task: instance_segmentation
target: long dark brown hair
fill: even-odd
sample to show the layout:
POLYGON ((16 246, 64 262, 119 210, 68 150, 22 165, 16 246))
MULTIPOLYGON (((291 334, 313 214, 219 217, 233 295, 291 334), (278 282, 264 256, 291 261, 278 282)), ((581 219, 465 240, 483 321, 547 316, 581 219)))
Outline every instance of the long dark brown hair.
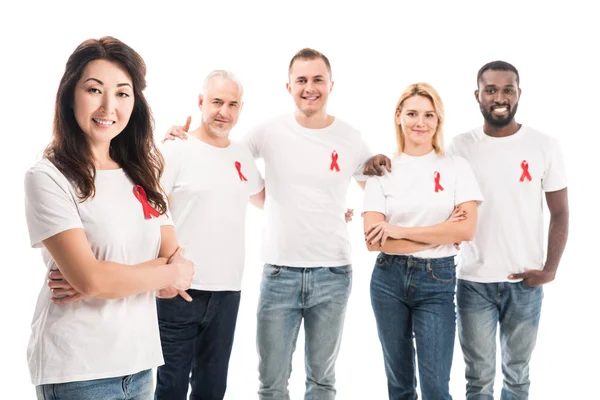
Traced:
POLYGON ((127 125, 122 132, 112 139, 109 152, 112 159, 117 162, 134 184, 144 188, 149 202, 162 214, 166 211, 166 204, 160 181, 164 166, 164 160, 156 146, 153 135, 154 122, 151 110, 144 96, 146 68, 145 62, 139 54, 118 39, 111 37, 103 37, 99 39, 89 39, 80 44, 68 59, 56 96, 53 137, 51 142, 44 151, 44 155, 78 188, 80 201, 84 201, 95 195, 95 179, 96 173, 92 151, 88 139, 76 121, 73 109, 75 87, 80 79, 84 69, 89 62, 101 59, 116 63, 125 69, 133 79, 134 107, 127 125))

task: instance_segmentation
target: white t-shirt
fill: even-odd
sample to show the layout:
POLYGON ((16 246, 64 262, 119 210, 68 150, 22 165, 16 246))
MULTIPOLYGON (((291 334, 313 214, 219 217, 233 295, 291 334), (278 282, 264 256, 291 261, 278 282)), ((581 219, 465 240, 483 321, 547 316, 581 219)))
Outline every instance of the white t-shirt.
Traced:
POLYGON ((564 189, 567 185, 565 168, 557 140, 523 125, 516 134, 502 138, 496 138, 486 135, 481 127, 455 137, 450 151, 467 159, 472 166, 486 201, 479 209, 478 230, 474 241, 463 245, 459 260, 458 278, 483 283, 508 281, 508 274, 542 269, 544 261, 543 236, 543 192, 550 192, 564 189))
MULTIPOLYGON (((37 303, 27 355, 33 385, 80 381, 129 375, 161 365, 163 361, 160 341, 154 292, 110 300, 87 298, 71 304, 57 305, 51 301, 52 294, 44 279, 37 303)), ((95 179, 96 195, 81 203, 77 197, 77 190, 49 160, 43 159, 27 172, 25 178, 25 205, 31 245, 42 249, 42 256, 48 269, 58 267, 41 242, 61 232, 75 228, 83 228, 96 259, 131 265, 149 261, 158 257, 161 242, 160 225, 171 224, 165 216, 145 220, 141 202, 133 194, 134 185, 122 170, 97 170, 95 179)))
POLYGON ((330 267, 350 264, 350 245, 344 216, 346 195, 351 176, 365 181, 362 175, 363 165, 372 155, 359 132, 348 124, 336 118, 330 126, 322 129, 310 129, 302 127, 292 115, 284 115, 271 120, 259 126, 244 137, 243 142, 248 146, 255 158, 264 158, 266 195, 265 208, 265 229, 263 239, 263 259, 266 263, 296 267, 330 267))
MULTIPOLYGON (((433 151, 423 156, 411 156, 403 153, 392 160, 392 173, 387 172, 383 177, 374 176, 368 179, 365 189, 363 212, 378 212, 384 214, 387 223, 404 227, 423 227, 436 225, 447 220, 456 205, 469 201, 477 201, 480 205, 483 199, 472 170, 467 161, 460 157, 445 156, 440 157, 433 151)), ((452 244, 407 254, 421 258, 438 258, 454 256, 457 252, 452 244)))
POLYGON ((195 272, 192 285, 192 289, 212 291, 240 291, 245 259, 245 222, 249 196, 260 192, 265 185, 252 156, 246 147, 232 141, 227 148, 214 147, 188 134, 188 141, 176 140, 166 142, 162 150, 166 163, 162 184, 169 197, 169 208, 175 225, 179 243, 185 248, 184 255, 195 264, 195 272))

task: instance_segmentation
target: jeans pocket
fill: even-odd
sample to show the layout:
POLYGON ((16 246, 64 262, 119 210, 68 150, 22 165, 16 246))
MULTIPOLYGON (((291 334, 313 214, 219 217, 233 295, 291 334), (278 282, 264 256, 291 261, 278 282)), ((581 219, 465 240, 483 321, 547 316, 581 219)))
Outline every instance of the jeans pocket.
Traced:
POLYGON ((271 277, 276 276, 280 274, 283 268, 282 266, 278 266, 269 264, 265 264, 264 267, 264 275, 268 277, 271 277))
POLYGON ((376 267, 383 267, 386 263, 386 255, 383 253, 379 253, 377 257, 376 258, 375 263, 376 267))
POLYGON ((454 283, 456 280, 456 267, 452 266, 447 266, 449 267, 432 268, 430 273, 433 280, 442 283, 454 283))
POLYGON ((330 271, 333 275, 346 276, 351 274, 352 270, 351 266, 347 265, 349 266, 333 267, 328 267, 329 273, 330 271))

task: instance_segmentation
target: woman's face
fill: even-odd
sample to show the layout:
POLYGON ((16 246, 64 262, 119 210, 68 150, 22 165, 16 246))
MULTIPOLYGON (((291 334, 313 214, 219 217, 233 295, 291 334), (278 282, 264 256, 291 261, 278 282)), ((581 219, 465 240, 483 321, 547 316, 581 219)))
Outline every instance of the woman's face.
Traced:
POLYGON ((438 126, 438 117, 431 101, 426 97, 416 95, 403 101, 402 110, 396 113, 396 123, 401 125, 405 140, 405 145, 413 147, 420 147, 424 145, 432 145, 433 138, 438 126))
POLYGON ((99 59, 88 63, 75 87, 73 108, 76 121, 92 145, 97 145, 103 143, 108 143, 121 132, 127 125, 131 116, 134 104, 134 95, 132 79, 128 73, 119 65, 111 61, 99 59))

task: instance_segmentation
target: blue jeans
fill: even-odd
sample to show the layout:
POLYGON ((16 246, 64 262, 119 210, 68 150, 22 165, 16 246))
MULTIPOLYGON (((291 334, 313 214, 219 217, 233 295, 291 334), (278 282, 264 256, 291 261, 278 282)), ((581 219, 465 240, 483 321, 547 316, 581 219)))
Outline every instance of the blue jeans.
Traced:
POLYGON ((36 387, 36 392, 38 400, 148 400, 152 399, 153 386, 152 371, 153 370, 149 369, 138 373, 121 377, 72 382, 56 384, 49 384, 41 385, 36 387))
POLYGON ((501 400, 527 400, 530 385, 528 364, 535 346, 543 296, 543 287, 532 288, 525 286, 522 282, 478 283, 459 279, 457 289, 458 331, 466 366, 466 377, 467 381, 466 396, 467 400, 493 400, 493 386, 495 377, 496 357, 496 336, 498 323, 500 327, 500 340, 504 380, 501 395, 501 400))
POLYGON ((306 387, 305 400, 331 400, 335 398, 335 363, 339 351, 346 308, 351 289, 351 266, 310 268, 297 268, 266 264, 264 268, 257 317, 257 348, 259 356, 259 371, 260 387, 258 393, 261 400, 271 399, 289 400, 288 381, 291 373, 292 357, 301 323, 304 318, 306 387))
POLYGON ((178 296, 172 299, 157 299, 157 307, 162 348, 165 364, 157 369, 157 384, 154 399, 165 400, 185 400, 188 392, 188 385, 191 384, 191 400, 222 400, 226 390, 228 369, 241 295, 239 291, 203 291, 190 289, 186 292, 194 299, 191 303, 178 296))
POLYGON ((416 344, 421 392, 423 400, 450 400, 449 384, 455 338, 456 320, 454 299, 455 293, 456 275, 454 257, 449 257, 434 259, 424 259, 407 256, 380 253, 377 258, 371 281, 371 300, 376 320, 378 332, 383 351, 390 400, 417 400, 415 362, 415 349, 413 343, 413 333, 416 344))

